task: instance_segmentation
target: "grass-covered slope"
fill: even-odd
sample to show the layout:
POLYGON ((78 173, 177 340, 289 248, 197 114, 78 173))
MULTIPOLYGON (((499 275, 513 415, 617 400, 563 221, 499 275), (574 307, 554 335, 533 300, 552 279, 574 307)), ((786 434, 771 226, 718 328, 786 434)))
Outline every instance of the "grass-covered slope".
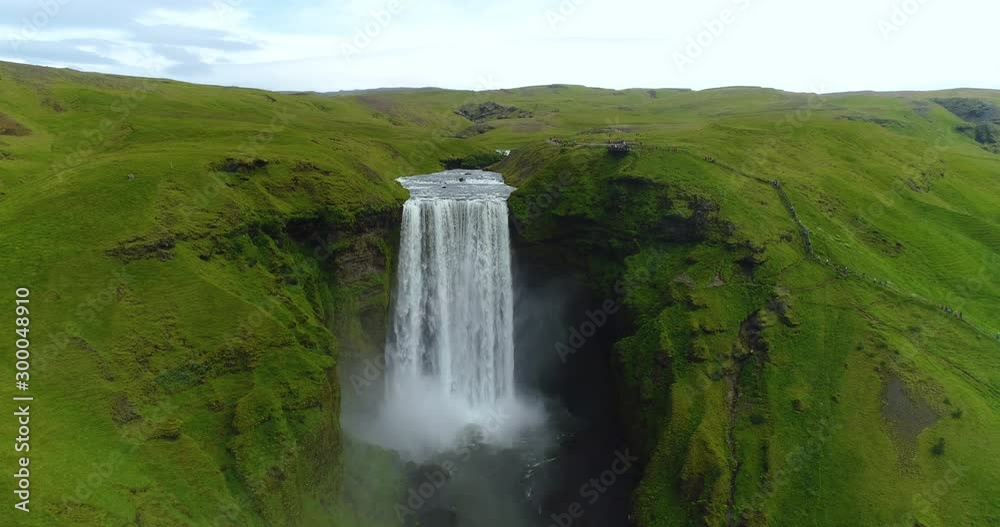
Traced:
POLYGON ((1000 159, 963 137, 955 116, 917 96, 766 97, 758 90, 722 90, 705 94, 678 94, 674 105, 707 114, 700 124, 665 107, 662 126, 629 125, 643 120, 624 117, 612 128, 632 130, 639 150, 620 159, 587 145, 587 134, 565 136, 559 144, 522 149, 500 166, 520 188, 513 199, 515 224, 529 241, 556 245, 569 264, 584 262, 584 271, 608 284, 623 273, 623 296, 634 318, 616 349, 623 387, 623 409, 648 460, 635 502, 639 525, 988 525, 1000 520, 1000 504, 987 489, 1000 485, 992 436, 1000 424, 1000 345, 996 336, 1000 239, 996 203, 1000 182, 1000 159), (725 95, 745 104, 743 111, 728 109, 725 95))
MULTIPOLYGON (((23 525, 186 525, 218 519, 217 525, 314 524, 325 519, 337 484, 340 442, 336 361, 346 344, 365 345, 364 314, 380 317, 387 302, 397 208, 405 196, 391 177, 436 166, 432 162, 408 164, 416 149, 407 143, 407 130, 390 144, 372 132, 388 126, 353 100, 306 100, 264 92, 201 87, 166 81, 118 78, 4 64, 0 68, 0 113, 31 133, 0 136, 0 266, 4 291, 31 289, 31 394, 35 397, 32 446, 33 499, 31 515, 3 515, 23 525)), ((3 437, 14 438, 13 421, 4 420, 3 437)), ((13 377, 13 360, 3 362, 4 379, 13 377)), ((13 467, 12 451, 4 449, 3 466, 13 467)))
MULTIPOLYGON (((480 93, 427 90, 376 91, 337 96, 287 94, 88 74, 2 63, 0 72, 0 291, 31 288, 32 514, 11 516, 18 525, 365 525, 335 497, 342 482, 337 363, 347 354, 379 353, 403 192, 393 178, 438 169, 445 160, 482 165, 497 148, 514 150, 498 167, 519 190, 511 202, 519 242, 545 245, 611 296, 619 279, 629 309, 617 317, 622 337, 615 350, 623 409, 646 464, 634 504, 639 525, 990 525, 999 520, 996 431, 1000 425, 1000 345, 996 338, 1000 292, 1000 160, 984 131, 1000 94, 980 91, 809 96, 760 89, 616 91, 560 86, 480 93), (610 139, 628 139, 638 146, 626 156, 610 156, 601 144, 610 139)), ((0 436, 15 437, 14 420, 2 421, 0 436)), ((3 378, 13 377, 13 359, 0 363, 3 378)), ((6 449, 0 463, 14 467, 13 451, 6 449)))

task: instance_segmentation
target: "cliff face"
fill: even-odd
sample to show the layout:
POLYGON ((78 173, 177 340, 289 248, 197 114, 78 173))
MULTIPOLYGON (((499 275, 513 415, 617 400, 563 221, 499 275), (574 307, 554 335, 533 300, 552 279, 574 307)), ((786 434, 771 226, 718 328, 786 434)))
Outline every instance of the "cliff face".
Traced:
MULTIPOLYGON (((82 329, 73 349, 53 358, 53 364, 77 357, 84 362, 75 375, 88 375, 96 363, 106 387, 88 397, 89 403, 108 412, 97 412, 96 419, 114 424, 108 432, 122 457, 116 481, 129 481, 125 472, 142 466, 156 476, 145 485, 141 475, 134 485, 146 490, 130 503, 145 525, 176 525, 211 516, 222 525, 308 525, 334 517, 341 480, 342 440, 339 419, 341 396, 338 362, 356 354, 380 352, 394 251, 390 242, 399 232, 396 210, 371 213, 353 224, 337 224, 319 218, 261 225, 222 237, 176 242, 167 261, 130 262, 115 267, 125 278, 113 286, 118 293, 100 315, 115 320, 115 332, 99 336, 82 329), (166 491, 162 479, 173 472, 185 478, 187 491, 166 491), (205 303, 204 320, 191 320, 185 300, 205 303), (181 282, 195 273, 199 285, 181 282)), ((69 505, 99 491, 83 484, 62 508, 45 511, 39 516, 87 521, 113 522, 114 514, 100 508, 69 505)))
MULTIPOLYGON (((0 108, 34 133, 2 136, 0 215, 5 226, 20 216, 23 229, 1 233, 3 288, 28 287, 32 293, 32 395, 49 408, 44 443, 39 445, 33 484, 41 495, 19 525, 108 525, 134 522, 144 525, 311 525, 333 521, 341 479, 340 382, 337 362, 353 353, 380 351, 403 192, 393 180, 393 170, 420 171, 406 163, 410 150, 368 146, 364 156, 331 140, 327 111, 354 113, 357 103, 330 102, 323 110, 290 97, 265 97, 262 92, 199 87, 162 80, 110 77, 0 63, 0 108)), ((6 467, 13 459, 4 451, 0 458, 6 467)), ((13 438, 8 422, 0 430, 13 438)))
MULTIPOLYGON (((699 440, 678 429, 671 410, 671 394, 691 366, 712 359, 717 365, 711 376, 722 380, 727 357, 703 343, 706 336, 720 336, 737 330, 719 321, 702 326, 696 311, 707 306, 693 291, 747 281, 739 266, 760 252, 739 235, 736 225, 723 218, 713 195, 636 171, 632 162, 612 157, 599 150, 569 151, 549 147, 517 153, 503 165, 519 189, 512 198, 512 224, 519 244, 549 261, 552 268, 567 269, 591 288, 591 296, 623 307, 607 314, 611 322, 600 328, 602 340, 618 341, 605 350, 614 371, 612 377, 619 411, 627 424, 630 446, 641 452, 646 473, 634 499, 637 515, 642 525, 656 525, 656 517, 711 517, 710 506, 724 513, 730 458, 724 447, 726 410, 723 400, 726 388, 705 387, 696 395, 701 415, 719 415, 717 435, 707 434, 699 440), (687 434, 667 444, 664 438, 676 434, 687 434), (669 450, 670 463, 656 458, 669 450), (707 272, 717 269, 720 275, 708 279, 707 272), (547 159, 540 167, 532 159, 547 159)), ((603 301, 583 309, 600 311, 603 301)))
POLYGON ((399 220, 398 210, 363 214, 350 225, 328 223, 320 219, 296 220, 265 242, 268 257, 279 260, 284 291, 301 287, 304 295, 296 301, 285 330, 293 329, 301 349, 273 348, 268 351, 274 368, 259 369, 263 361, 250 374, 254 381, 253 391, 232 402, 235 406, 234 431, 229 443, 237 471, 250 490, 255 510, 271 524, 309 524, 332 519, 342 504, 338 500, 343 482, 342 456, 343 448, 339 419, 342 387, 337 364, 359 357, 369 358, 382 352, 399 220), (311 331, 297 331, 308 326, 311 331))
MULTIPOLYGON (((920 448, 906 447, 899 435, 874 433, 914 417, 879 417, 884 384, 901 375, 909 377, 911 405, 939 405, 933 413, 955 415, 953 397, 958 387, 920 369, 917 357, 934 350, 954 349, 952 337, 984 350, 989 345, 971 328, 911 296, 904 300, 885 283, 858 273, 858 261, 832 262, 827 254, 815 254, 816 233, 808 223, 817 204, 809 195, 787 192, 787 186, 731 167, 710 156, 680 148, 648 148, 621 159, 591 147, 548 145, 516 152, 499 167, 519 190, 511 197, 512 223, 520 244, 591 286, 593 297, 624 305, 600 331, 617 342, 605 352, 611 355, 620 411, 625 420, 632 446, 642 453, 644 469, 632 503, 639 526, 684 525, 742 526, 839 523, 814 518, 817 503, 832 516, 835 502, 862 498, 865 478, 913 481, 896 476, 897 464, 918 468, 923 477, 955 477, 929 447, 934 419, 903 425, 922 437, 920 448), (824 494, 827 485, 855 498, 824 494), (849 458, 865 466, 844 466, 849 458)), ((876 524, 907 508, 908 491, 896 490, 878 509, 863 512, 845 502, 854 523, 876 524)), ((959 505, 945 498, 912 513, 899 513, 905 520, 934 518, 959 505)), ((599 303, 580 307, 581 316, 601 307, 599 303)))

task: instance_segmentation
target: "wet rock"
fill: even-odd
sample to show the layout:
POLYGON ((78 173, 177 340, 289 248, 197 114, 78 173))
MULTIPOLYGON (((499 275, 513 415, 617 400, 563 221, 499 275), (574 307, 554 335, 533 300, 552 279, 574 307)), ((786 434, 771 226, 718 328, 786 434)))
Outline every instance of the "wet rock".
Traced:
POLYGON ((409 473, 411 484, 417 485, 429 481, 436 484, 443 484, 450 480, 451 476, 450 470, 445 466, 434 463, 426 463, 418 465, 411 463, 407 466, 409 473))
POLYGON ((451 510, 441 509, 434 509, 415 517, 411 517, 406 524, 407 527, 459 527, 459 521, 457 512, 451 510))

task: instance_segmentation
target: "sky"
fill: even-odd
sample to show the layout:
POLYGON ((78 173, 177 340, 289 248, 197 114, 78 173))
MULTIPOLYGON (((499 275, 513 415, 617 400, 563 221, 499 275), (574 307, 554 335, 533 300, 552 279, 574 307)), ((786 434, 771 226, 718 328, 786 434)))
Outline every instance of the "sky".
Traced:
POLYGON ((558 83, 610 88, 712 88, 726 86, 761 86, 801 92, 925 90, 961 87, 1000 88, 1000 53, 996 41, 1000 2, 991 0, 399 0, 0 0, 0 60, 100 72, 176 79, 199 83, 295 91, 331 91, 404 86, 483 90, 558 83))

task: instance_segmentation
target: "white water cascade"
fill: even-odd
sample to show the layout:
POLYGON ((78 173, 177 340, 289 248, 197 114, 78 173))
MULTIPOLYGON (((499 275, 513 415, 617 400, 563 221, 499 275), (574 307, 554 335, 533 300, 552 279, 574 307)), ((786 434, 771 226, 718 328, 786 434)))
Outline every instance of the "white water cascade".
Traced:
POLYGON ((516 401, 514 381, 513 300, 510 245, 506 200, 514 189, 504 184, 501 174, 479 171, 453 170, 435 174, 402 178, 398 180, 411 194, 404 206, 398 268, 390 330, 386 345, 388 392, 383 417, 401 426, 409 442, 419 442, 422 448, 448 448, 471 424, 488 440, 495 439, 526 416, 516 401))
MULTIPOLYGON (((441 390, 474 406, 493 404, 513 391, 513 305, 506 198, 505 190, 471 198, 413 196, 404 206, 399 264, 399 277, 390 347, 393 381, 423 375, 437 380, 441 390)), ((412 191, 426 183, 404 182, 412 191)))

